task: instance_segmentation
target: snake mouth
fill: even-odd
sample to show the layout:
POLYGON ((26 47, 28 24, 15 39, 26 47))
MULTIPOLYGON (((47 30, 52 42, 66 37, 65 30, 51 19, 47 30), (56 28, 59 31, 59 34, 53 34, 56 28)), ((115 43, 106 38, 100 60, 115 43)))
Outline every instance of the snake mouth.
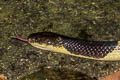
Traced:
POLYGON ((47 48, 42 46, 36 45, 35 47, 40 49, 43 50, 50 50, 47 48))

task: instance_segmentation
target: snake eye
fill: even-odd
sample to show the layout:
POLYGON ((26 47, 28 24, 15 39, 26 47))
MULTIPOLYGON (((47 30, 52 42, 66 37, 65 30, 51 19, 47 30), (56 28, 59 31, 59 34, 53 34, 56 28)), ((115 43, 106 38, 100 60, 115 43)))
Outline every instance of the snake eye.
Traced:
POLYGON ((51 43, 52 42, 48 39, 44 42, 46 42, 46 44, 50 45, 51 43))

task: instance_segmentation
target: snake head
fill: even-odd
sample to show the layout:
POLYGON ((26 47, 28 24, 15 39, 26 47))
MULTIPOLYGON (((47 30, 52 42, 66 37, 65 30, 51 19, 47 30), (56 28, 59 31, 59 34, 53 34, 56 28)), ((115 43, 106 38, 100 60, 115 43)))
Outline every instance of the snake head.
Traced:
POLYGON ((44 48, 45 49, 49 49, 48 46, 53 46, 53 47, 57 45, 60 45, 60 40, 62 39, 58 36, 61 36, 55 33, 49 32, 40 32, 38 33, 34 33, 29 36, 28 37, 28 41, 32 46, 43 49, 44 48))

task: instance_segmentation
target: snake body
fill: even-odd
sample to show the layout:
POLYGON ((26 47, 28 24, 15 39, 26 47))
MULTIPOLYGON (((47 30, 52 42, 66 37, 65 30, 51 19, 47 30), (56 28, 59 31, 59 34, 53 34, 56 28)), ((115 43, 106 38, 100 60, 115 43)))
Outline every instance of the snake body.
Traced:
POLYGON ((78 39, 70 37, 65 36, 58 34, 50 32, 42 32, 38 33, 34 33, 29 36, 28 37, 28 41, 31 45, 40 49, 51 51, 59 53, 69 54, 70 55, 84 58, 91 59, 100 60, 104 60, 111 61, 120 60, 120 42, 118 41, 94 41, 86 40, 78 39))

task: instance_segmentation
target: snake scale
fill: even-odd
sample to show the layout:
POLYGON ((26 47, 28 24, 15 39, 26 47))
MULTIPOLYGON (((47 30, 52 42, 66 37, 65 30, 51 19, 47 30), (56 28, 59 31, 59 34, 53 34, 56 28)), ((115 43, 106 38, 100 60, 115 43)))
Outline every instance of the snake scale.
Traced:
POLYGON ((30 35, 29 35, 27 39, 19 38, 21 37, 16 36, 17 39, 28 42, 29 43, 33 46, 40 49, 45 50, 51 51, 53 52, 62 53, 78 57, 84 58, 97 60, 114 61, 120 60, 120 41, 94 41, 79 39, 74 38, 65 36, 63 35, 58 34, 50 32, 41 32, 37 33, 34 33, 30 35))

